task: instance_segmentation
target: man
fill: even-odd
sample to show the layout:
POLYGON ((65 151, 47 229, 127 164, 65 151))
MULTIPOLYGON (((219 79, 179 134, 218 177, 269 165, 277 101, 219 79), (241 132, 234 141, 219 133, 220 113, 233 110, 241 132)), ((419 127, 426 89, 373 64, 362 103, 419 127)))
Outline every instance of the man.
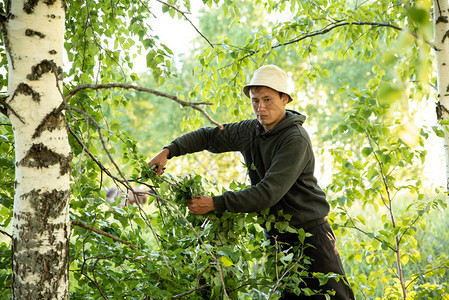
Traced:
MULTIPOLYGON (((313 235, 304 241, 315 246, 307 248, 305 254, 311 258, 310 272, 333 273, 345 275, 335 242, 335 237, 327 221, 329 209, 325 194, 318 185, 314 173, 314 156, 310 139, 302 125, 306 116, 284 108, 293 99, 287 91, 287 74, 275 65, 266 65, 256 71, 250 83, 243 88, 244 94, 251 99, 252 106, 256 119, 248 120, 224 125, 223 129, 208 127, 191 132, 177 138, 150 161, 149 166, 157 165, 156 173, 162 174, 168 159, 172 157, 205 150, 216 153, 231 151, 240 151, 244 157, 252 187, 236 192, 227 191, 222 195, 210 197, 204 195, 190 200, 187 204, 191 214, 204 214, 214 210, 218 212, 228 211, 233 212, 260 212, 268 208, 271 214, 277 215, 278 210, 291 216, 290 225, 296 228, 302 228, 313 235)), ((332 299, 354 299, 353 293, 344 280, 336 281, 332 279, 324 286, 320 286, 316 279, 304 278, 308 287, 317 290, 335 290, 336 294, 332 299)), ((279 233, 274 229, 264 231, 268 239, 295 246, 299 244, 298 236, 290 233, 279 233)), ((324 295, 316 295, 304 299, 325 299, 324 295)), ((284 294, 285 299, 302 298, 284 294)))

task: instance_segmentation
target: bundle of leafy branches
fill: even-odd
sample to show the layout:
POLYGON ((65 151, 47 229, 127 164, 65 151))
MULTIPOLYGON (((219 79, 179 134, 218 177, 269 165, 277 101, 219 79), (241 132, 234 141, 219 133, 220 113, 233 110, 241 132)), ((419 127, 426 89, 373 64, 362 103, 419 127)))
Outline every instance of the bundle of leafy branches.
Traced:
MULTIPOLYGON (((197 196, 206 194, 203 184, 204 179, 197 174, 178 179, 168 175, 163 177, 149 176, 154 188, 148 207, 138 207, 133 206, 108 208, 106 210, 99 208, 106 203, 101 191, 98 198, 80 201, 72 209, 72 218, 91 224, 99 224, 110 233, 126 242, 120 244, 103 235, 78 227, 74 228, 71 249, 71 299, 109 298, 146 299, 174 299, 187 297, 189 299, 220 299, 228 297, 232 299, 267 297, 271 299, 278 299, 280 290, 289 289, 298 293, 314 294, 314 292, 306 287, 300 289, 301 277, 306 275, 307 258, 302 255, 302 249, 296 249, 297 255, 293 255, 292 251, 281 251, 279 245, 272 245, 265 240, 261 226, 262 216, 255 214, 238 214, 226 212, 221 214, 211 212, 205 215, 190 215, 186 206, 187 201, 197 196)), ((231 183, 231 189, 239 189, 245 186, 240 183, 231 183)), ((280 228, 286 228, 286 222, 272 225, 280 228)), ((317 274, 324 283, 329 276, 317 274)))

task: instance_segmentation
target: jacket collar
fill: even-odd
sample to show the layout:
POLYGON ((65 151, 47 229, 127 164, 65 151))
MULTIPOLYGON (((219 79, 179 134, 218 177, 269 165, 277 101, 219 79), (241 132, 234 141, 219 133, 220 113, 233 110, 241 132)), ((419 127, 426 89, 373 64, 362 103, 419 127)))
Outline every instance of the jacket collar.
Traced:
POLYGON ((298 112, 291 110, 286 110, 285 113, 285 117, 277 124, 272 128, 269 130, 265 132, 263 126, 257 120, 257 130, 256 134, 258 135, 267 136, 274 135, 282 131, 286 128, 297 125, 302 125, 306 119, 306 116, 301 114, 298 112))

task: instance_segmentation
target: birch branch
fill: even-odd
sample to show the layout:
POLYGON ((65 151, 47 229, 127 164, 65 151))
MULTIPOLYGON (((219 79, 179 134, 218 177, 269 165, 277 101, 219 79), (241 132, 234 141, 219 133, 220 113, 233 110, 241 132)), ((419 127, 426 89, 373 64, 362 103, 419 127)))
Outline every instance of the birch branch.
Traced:
MULTIPOLYGON (((66 105, 66 101, 64 99, 64 103, 60 106, 63 108, 74 111, 85 116, 88 120, 90 122, 96 127, 98 135, 104 150, 105 150, 107 155, 126 185, 135 195, 136 193, 131 186, 119 167, 116 163, 108 150, 101 131, 101 127, 90 115, 83 111, 77 108, 66 105)), ((151 221, 147 215, 138 202, 135 203, 139 206, 139 211, 141 215, 142 219, 144 219, 152 232, 155 238, 156 243, 161 250, 163 258, 170 273, 172 275, 172 270, 167 260, 162 247, 160 247, 159 241, 153 226, 152 225, 151 221)))
POLYGON ((0 229, 0 233, 1 233, 7 236, 11 239, 12 239, 12 235, 8 233, 7 232, 0 229))
POLYGON ((198 111, 204 115, 210 122, 221 128, 223 128, 221 124, 211 118, 200 105, 213 105, 209 102, 190 102, 184 101, 175 96, 151 89, 134 85, 115 83, 110 83, 108 84, 88 84, 80 85, 75 88, 67 94, 65 98, 65 102, 67 102, 77 93, 83 90, 88 89, 92 89, 96 90, 103 89, 111 89, 116 88, 129 89, 153 94, 157 96, 167 98, 176 102, 184 107, 189 107, 198 111))
MULTIPOLYGON (((349 26, 353 25, 360 26, 385 27, 391 28, 400 31, 404 28, 388 23, 370 22, 352 22, 344 20, 340 20, 329 24, 320 29, 313 32, 308 33, 301 36, 282 43, 277 44, 272 46, 271 50, 288 45, 294 44, 306 39, 316 37, 314 36, 324 35, 331 31, 344 26, 349 26)), ((240 58, 240 62, 241 61, 258 53, 261 50, 255 50, 240 58)), ((416 33, 410 32, 415 37, 417 37, 416 33)))
POLYGON ((127 245, 134 250, 138 250, 136 246, 135 246, 131 243, 123 240, 113 235, 101 230, 83 223, 75 220, 72 220, 71 222, 72 224, 77 226, 94 232, 99 234, 110 238, 113 239, 113 240, 121 243, 127 245))
MULTIPOLYGON (((404 29, 400 27, 390 23, 368 22, 357 22, 341 21, 337 21, 339 22, 332 23, 322 29, 316 31, 302 36, 298 38, 294 39, 282 44, 275 45, 272 47, 273 49, 279 47, 291 44, 296 43, 304 39, 305 39, 320 35, 323 35, 337 28, 344 26, 349 26, 353 25, 360 26, 385 27, 391 28, 400 31, 404 29)), ((416 37, 416 34, 412 33, 411 34, 416 37)))

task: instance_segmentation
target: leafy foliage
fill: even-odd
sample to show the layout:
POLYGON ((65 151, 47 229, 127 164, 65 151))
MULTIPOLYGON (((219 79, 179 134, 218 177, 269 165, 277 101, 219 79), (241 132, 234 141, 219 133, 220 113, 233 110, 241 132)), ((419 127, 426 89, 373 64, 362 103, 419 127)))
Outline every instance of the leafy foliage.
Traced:
MULTIPOLYGON (((287 251, 279 251, 278 246, 258 242, 264 239, 262 229, 257 224, 261 222, 255 214, 210 213, 203 216, 196 216, 188 214, 185 202, 200 194, 204 194, 203 181, 199 175, 186 177, 175 182, 173 177, 157 178, 152 175, 154 185, 150 207, 142 211, 134 207, 125 207, 113 206, 104 199, 104 191, 89 200, 78 198, 72 208, 72 218, 99 227, 104 231, 131 242, 139 249, 133 252, 127 245, 120 247, 108 238, 78 227, 74 228, 71 247, 72 298, 95 299, 100 297, 127 298, 150 298, 156 295, 161 298, 176 298, 189 295, 191 299, 216 298, 226 292, 233 299, 244 297, 252 298, 273 293, 279 288, 293 288, 299 293, 298 282, 302 281, 299 277, 308 260, 303 255, 296 258, 287 251), (86 294, 86 285, 91 287, 86 294)), ((306 293, 314 293, 306 288, 306 293)))
MULTIPOLYGON (((425 158, 424 141, 429 134, 423 129, 420 136, 415 136, 419 147, 411 147, 411 139, 406 142, 400 137, 402 129, 394 117, 386 117, 389 105, 367 95, 361 98, 358 94, 357 101, 352 101, 345 120, 334 133, 350 131, 351 135, 359 137, 361 152, 364 161, 354 160, 352 153, 341 147, 334 149, 333 154, 337 162, 341 167, 339 172, 334 175, 336 180, 329 187, 335 198, 330 202, 337 211, 334 215, 339 220, 334 223, 335 228, 341 226, 346 233, 348 228, 355 229, 359 234, 352 233, 353 239, 352 245, 359 244, 358 251, 352 253, 347 259, 354 263, 368 262, 368 266, 376 265, 376 269, 365 268, 363 272, 354 274, 360 279, 376 277, 380 275, 385 283, 385 296, 400 299, 410 284, 414 284, 414 289, 410 294, 425 294, 427 282, 421 286, 420 275, 402 271, 404 267, 411 263, 418 265, 423 264, 422 269, 428 268, 417 249, 418 241, 415 236, 419 227, 425 229, 424 215, 433 209, 444 210, 447 205, 441 196, 433 199, 426 198, 422 191, 422 183, 414 167, 423 163, 425 158), (352 215, 350 208, 361 204, 362 209, 371 213, 352 215), (404 202, 398 199, 404 194, 415 199, 412 203, 404 202), (378 273, 379 265, 383 265, 388 275, 378 273), (375 213, 378 220, 365 221, 367 217, 375 213), (385 280, 385 278, 395 278, 395 284, 385 280), (379 122, 382 116, 384 121, 379 122)), ((447 258, 444 254, 436 259, 444 275, 447 258)), ((367 294, 375 297, 376 285, 372 284, 366 290, 367 294)))
POLYGON ((0 122, 5 122, 4 125, 0 126, 0 151, 2 154, 0 157, 0 271, 0 298, 7 298, 3 295, 10 295, 11 278, 12 274, 11 266, 12 262, 11 245, 8 241, 8 235, 11 227, 14 187, 14 151, 12 127, 8 124, 4 118, 0 116, 0 122))

